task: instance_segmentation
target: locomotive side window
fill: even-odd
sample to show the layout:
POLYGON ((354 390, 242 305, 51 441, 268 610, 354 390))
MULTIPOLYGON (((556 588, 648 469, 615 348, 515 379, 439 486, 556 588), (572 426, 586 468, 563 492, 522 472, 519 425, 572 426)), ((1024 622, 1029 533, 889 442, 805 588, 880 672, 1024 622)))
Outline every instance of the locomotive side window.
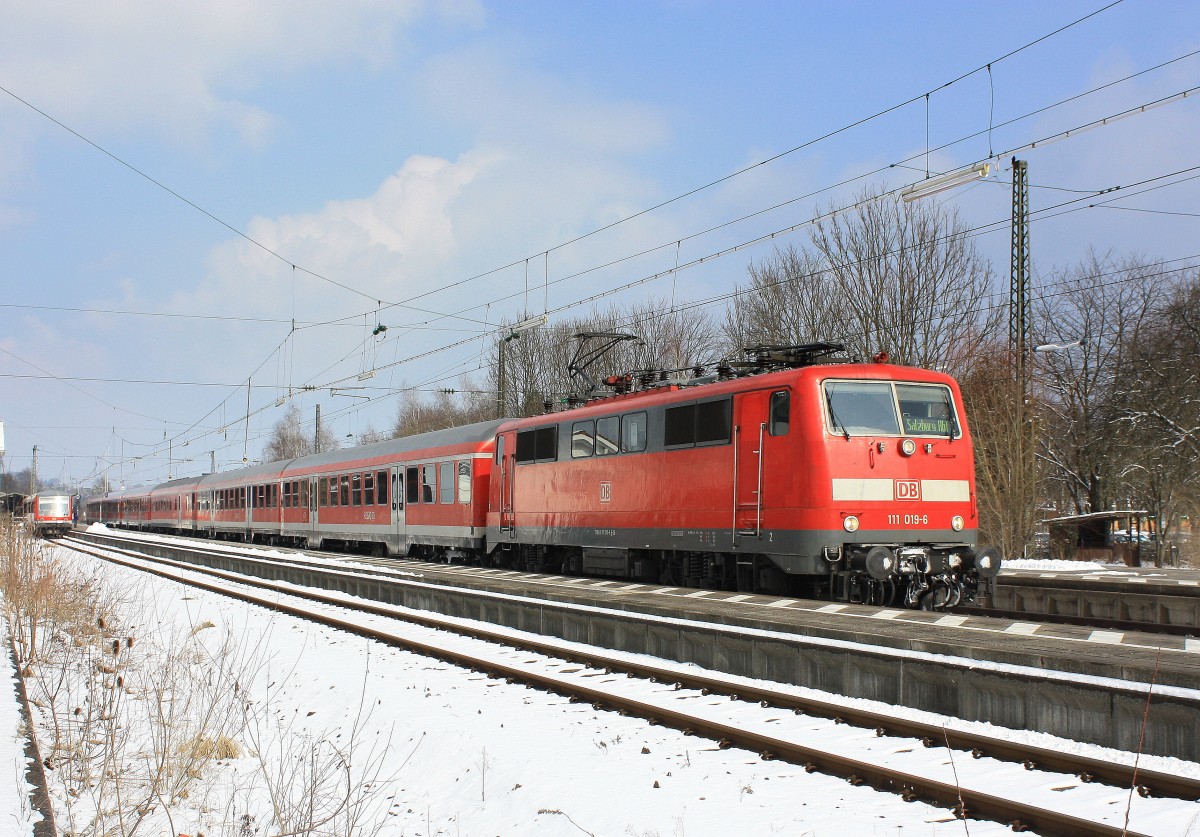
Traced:
POLYGON ((626 452, 639 452, 645 450, 647 437, 647 413, 642 412, 624 415, 621 419, 621 451, 626 452))
POLYGON ((614 416, 598 419, 596 423, 596 432, 595 447, 596 455, 608 455, 616 453, 618 449, 619 429, 619 417, 614 416))
POLYGON ((535 462, 553 461, 557 459, 557 425, 517 432, 516 461, 520 464, 535 462))
POLYGON ((667 408, 665 412, 664 446, 671 447, 728 443, 731 437, 731 398, 724 398, 715 400, 667 408))
POLYGON ((471 464, 470 460, 462 460, 457 463, 457 490, 458 502, 464 504, 470 503, 471 497, 471 464))
POLYGON ((536 458, 536 450, 535 446, 536 438, 536 430, 529 430, 517 432, 516 455, 516 461, 520 463, 533 462, 536 458))
POLYGON ((786 391, 778 391, 771 394, 769 412, 769 432, 771 436, 783 436, 788 434, 790 427, 790 393, 786 391))
POLYGON ((899 425, 891 383, 883 381, 828 381, 824 384, 828 418, 833 432, 851 435, 900 435, 899 425))
POLYGON ((574 423, 572 427, 571 446, 571 452, 572 458, 584 458, 592 456, 595 447, 594 436, 594 423, 590 421, 574 423))
POLYGON ((407 491, 407 502, 411 505, 419 502, 420 490, 418 476, 418 467, 409 467, 406 469, 407 491))
POLYGON ((444 462, 439 464, 439 503, 444 504, 452 504, 454 501, 455 486, 454 481, 454 465, 450 462, 444 462))
POLYGON ((557 460, 557 456, 558 426, 554 425, 537 429, 536 453, 539 461, 557 460))
POLYGON ((959 437, 961 433, 953 407, 949 388, 942 386, 897 383, 896 389, 903 427, 903 432, 907 435, 941 436, 950 438, 959 437))
POLYGON ((696 444, 729 442, 731 435, 731 399, 724 398, 719 400, 697 403, 696 408, 696 444))
POLYGON ((665 410, 664 439, 664 445, 668 447, 694 444, 695 436, 695 404, 690 404, 676 407, 670 407, 665 410))

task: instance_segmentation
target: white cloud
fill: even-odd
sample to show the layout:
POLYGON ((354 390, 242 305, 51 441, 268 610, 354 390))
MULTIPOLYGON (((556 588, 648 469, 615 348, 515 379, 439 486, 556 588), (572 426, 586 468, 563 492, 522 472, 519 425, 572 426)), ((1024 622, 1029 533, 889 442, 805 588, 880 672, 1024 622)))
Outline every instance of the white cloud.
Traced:
POLYGON ((165 3, 155 0, 95 3, 88 0, 48 3, 38 0, 13 0, 0 7, 0 30, 5 31, 5 48, 0 53, 0 76, 10 90, 62 120, 105 131, 131 129, 161 131, 184 143, 194 143, 215 126, 228 127, 253 145, 261 143, 272 117, 239 97, 272 74, 294 71, 333 60, 348 59, 377 66, 391 59, 402 30, 431 9, 444 20, 474 25, 482 18, 477 3, 467 0, 427 3, 420 0, 347 0, 333 4, 319 0, 207 0, 165 3))

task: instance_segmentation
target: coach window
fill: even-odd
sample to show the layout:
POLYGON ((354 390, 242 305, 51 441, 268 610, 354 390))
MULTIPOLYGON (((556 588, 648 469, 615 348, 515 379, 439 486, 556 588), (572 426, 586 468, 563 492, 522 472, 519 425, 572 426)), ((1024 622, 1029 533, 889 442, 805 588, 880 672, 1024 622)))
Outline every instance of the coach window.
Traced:
POLYGON ((409 467, 406 471, 406 483, 407 487, 406 492, 407 501, 410 505, 418 503, 420 498, 420 486, 418 476, 419 471, 417 467, 409 467))
POLYGON ((435 502, 436 474, 436 466, 432 465, 423 465, 421 468, 421 496, 420 494, 421 503, 430 504, 435 502))
POLYGON ((647 415, 644 411, 625 415, 621 417, 621 451, 626 452, 637 452, 644 451, 646 447, 646 437, 647 415))
POLYGON ((341 485, 339 497, 342 506, 351 506, 350 481, 350 475, 341 475, 341 485))
POLYGON ((783 436, 788 434, 790 427, 790 393, 786 391, 773 392, 770 398, 769 415, 769 433, 773 436, 783 436))
POLYGON ((444 504, 452 504, 454 501, 454 465, 450 462, 445 462, 439 464, 439 503, 444 504))
POLYGON ((329 477, 330 491, 330 507, 341 507, 340 481, 338 477, 329 477))
POLYGON ((354 506, 362 506, 362 478, 360 474, 356 473, 350 476, 352 502, 350 503, 354 506))
POLYGON ((595 451, 598 456, 610 455, 618 451, 619 443, 620 419, 616 416, 602 418, 597 420, 596 425, 595 451))
POLYGON ((388 471, 379 471, 376 475, 376 505, 387 505, 388 501, 388 471))
POLYGON ((464 504, 470 503, 471 499, 471 460, 462 460, 457 463, 457 490, 458 502, 464 504))
POLYGON ((374 488, 374 472, 365 472, 362 476, 362 489, 363 493, 362 502, 364 506, 368 506, 375 505, 374 488))
POLYGON ((328 485, 327 478, 321 476, 318 480, 318 505, 321 507, 326 507, 329 505, 328 490, 328 485))
POLYGON ((590 421, 573 423, 572 434, 571 452, 572 458, 584 458, 592 456, 594 449, 594 423, 590 421))
POLYGON ((300 487, 301 507, 304 508, 308 508, 310 496, 310 484, 308 479, 305 479, 299 482, 300 487))

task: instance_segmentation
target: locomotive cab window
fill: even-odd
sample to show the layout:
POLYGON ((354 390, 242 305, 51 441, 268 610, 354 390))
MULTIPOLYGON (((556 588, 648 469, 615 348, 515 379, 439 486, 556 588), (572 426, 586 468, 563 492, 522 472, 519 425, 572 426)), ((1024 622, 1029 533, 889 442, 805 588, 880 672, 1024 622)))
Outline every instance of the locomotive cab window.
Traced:
POLYGON ((790 393, 786 391, 773 392, 770 398, 769 415, 769 432, 771 436, 783 436, 788 434, 790 427, 790 393))
POLYGON ((962 435, 953 406, 950 392, 947 387, 939 385, 903 384, 897 383, 896 388, 904 434, 920 436, 936 436, 956 438, 962 435))

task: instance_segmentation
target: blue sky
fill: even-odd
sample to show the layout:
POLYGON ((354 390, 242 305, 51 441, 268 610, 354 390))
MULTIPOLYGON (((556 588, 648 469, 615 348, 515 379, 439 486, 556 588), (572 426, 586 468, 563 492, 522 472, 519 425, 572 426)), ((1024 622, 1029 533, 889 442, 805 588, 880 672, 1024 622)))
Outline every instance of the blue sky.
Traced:
MULTIPOLYGON (((804 221, 869 186, 892 188, 924 178, 927 123, 930 146, 980 134, 929 156, 932 172, 954 169, 1091 122, 1200 85, 1200 57, 1190 57, 1004 127, 1001 123, 1200 49, 1194 3, 1127 0, 1006 59, 1004 55, 1105 6, 1092 2, 927 3, 509 2, 363 2, 47 3, 9 0, 0 9, 6 48, 0 58, 0 196, 4 286, 0 323, 0 419, 6 422, 7 470, 26 468, 36 443, 41 476, 91 480, 107 463, 130 484, 165 479, 169 438, 174 476, 206 471, 213 450, 222 469, 256 457, 289 392, 308 418, 319 402, 340 437, 391 424, 396 398, 370 401, 297 390, 337 382, 384 388, 451 386, 478 364, 496 320, 543 312, 804 221), (563 243, 914 98, 918 101, 567 247, 563 243), (784 202, 785 206, 704 236, 702 230, 784 202), (917 155, 911 163, 837 188, 833 185, 917 155), (462 282, 404 307, 379 307, 462 282), (382 364, 394 364, 361 385, 356 375, 382 364), (390 327, 381 340, 369 336, 377 321, 390 327), (650 249, 607 270, 596 266, 650 249), (253 416, 245 420, 248 375, 253 416), (524 298, 526 257, 533 287, 524 298)), ((1019 155, 1029 161, 1034 209, 1199 165, 1200 110, 1190 98, 1019 155)), ((1154 214, 1195 212, 1198 186, 1187 180, 1107 207, 1035 220, 1032 236, 1036 273, 1044 278, 1082 259, 1089 248, 1157 259, 1200 255, 1195 216, 1154 214)), ((606 298, 699 300, 729 291, 775 245, 767 242, 606 298)), ((983 183, 938 196, 973 225, 1002 220, 1009 214, 1006 170, 983 183)), ((1003 228, 977 239, 1006 294, 1008 232, 1003 228)), ((804 227, 774 243, 806 242, 804 227)))

